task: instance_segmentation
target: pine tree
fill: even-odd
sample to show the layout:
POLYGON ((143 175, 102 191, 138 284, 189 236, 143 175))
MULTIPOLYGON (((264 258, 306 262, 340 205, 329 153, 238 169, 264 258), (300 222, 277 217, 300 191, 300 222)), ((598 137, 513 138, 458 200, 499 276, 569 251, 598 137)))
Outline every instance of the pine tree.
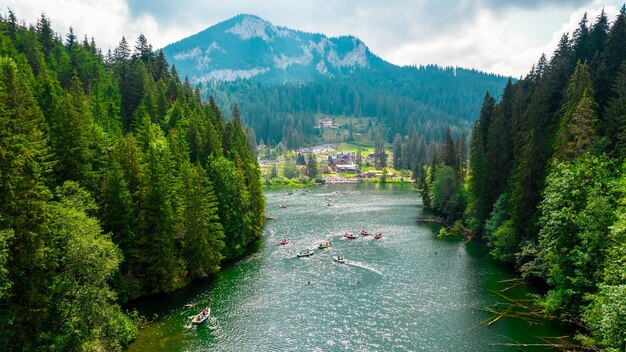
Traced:
POLYGON ((446 133, 444 138, 444 142, 443 149, 444 147, 443 163, 449 166, 458 173, 458 165, 457 150, 453 139, 451 135, 449 127, 446 129, 446 133))
POLYGON ((486 209, 490 211, 497 198, 504 192, 507 186, 508 177, 511 172, 511 167, 513 160, 512 129, 512 117, 513 89, 512 82, 509 80, 504 90, 500 103, 495 107, 486 138, 486 156, 489 163, 487 181, 488 187, 486 195, 486 209))
POLYGON ((394 168, 398 169, 398 170, 403 168, 402 162, 402 150, 403 142, 402 138, 400 134, 396 134, 394 138, 393 145, 393 164, 394 168))
POLYGON ((614 153, 616 155, 622 159, 626 158, 626 65, 623 65, 621 70, 615 82, 614 91, 614 97, 610 99, 606 111, 605 120, 607 125, 612 126, 605 129, 605 130, 612 131, 609 136, 612 140, 612 143, 615 144, 614 153))
POLYGON ((26 348, 32 344, 32 338, 43 325, 45 316, 41 315, 34 316, 32 312, 44 309, 49 301, 47 288, 51 280, 48 257, 40 255, 49 243, 45 235, 49 214, 45 206, 51 195, 45 183, 51 167, 49 160, 50 156, 43 130, 43 118, 28 84, 28 68, 19 69, 15 62, 9 58, 0 58, 0 107, 0 158, 0 229, 6 238, 10 232, 12 238, 9 245, 8 261, 5 268, 11 287, 1 300, 0 319, 0 338, 8 346, 22 346, 26 348))
POLYGON ((130 58, 130 54, 131 54, 129 46, 124 36, 123 36, 117 48, 116 47, 113 54, 114 64, 116 65, 120 65, 130 58))
POLYGON ((222 258, 222 252, 224 247, 222 227, 219 221, 217 201, 212 185, 208 182, 207 177, 202 167, 185 162, 181 167, 180 177, 181 181, 181 202, 178 212, 179 221, 178 232, 182 237, 181 244, 181 255, 185 262, 186 276, 192 279, 200 278, 216 272, 219 268, 219 264, 222 258))
POLYGON ((141 269, 140 278, 144 293, 169 292, 175 288, 173 280, 179 275, 175 244, 175 224, 172 207, 170 181, 168 173, 172 166, 170 157, 165 138, 160 134, 151 139, 145 155, 143 166, 144 171, 140 186, 140 200, 138 206, 138 225, 137 230, 140 252, 139 260, 141 269))
POLYGON ((316 158, 314 154, 310 153, 308 156, 307 165, 307 173, 309 177, 309 178, 314 179, 317 177, 318 171, 316 158))
POLYGON ((77 181, 91 190, 95 189, 93 170, 91 163, 93 156, 91 145, 94 139, 94 133, 92 129, 92 120, 89 107, 78 76, 73 76, 70 91, 62 98, 60 109, 56 113, 56 118, 51 125, 51 137, 54 153, 58 160, 55 169, 58 184, 68 180, 77 181))
POLYGON ((566 100, 561 109, 563 115, 556 137, 554 155, 561 160, 571 160, 584 153, 592 150, 594 140, 597 138, 596 126, 597 120, 597 105, 593 99, 593 90, 590 75, 587 69, 587 64, 583 64, 579 62, 574 73, 570 79, 567 89, 566 100))

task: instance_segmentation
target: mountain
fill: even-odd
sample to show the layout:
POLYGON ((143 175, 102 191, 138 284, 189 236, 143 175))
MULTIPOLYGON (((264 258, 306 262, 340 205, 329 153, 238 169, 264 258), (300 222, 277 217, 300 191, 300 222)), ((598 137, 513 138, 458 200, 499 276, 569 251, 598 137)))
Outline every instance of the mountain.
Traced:
POLYGON ((210 81, 233 81, 239 79, 250 79, 266 82, 280 83, 298 81, 310 81, 318 79, 344 77, 360 70, 374 70, 387 67, 391 65, 373 54, 361 40, 352 36, 330 38, 322 34, 307 33, 276 26, 254 15, 240 15, 210 27, 194 35, 167 46, 163 50, 169 62, 175 65, 181 76, 188 76, 193 84, 210 81))
POLYGON ((378 134, 391 143, 397 133, 405 136, 414 131, 425 138, 426 143, 441 140, 449 126, 455 136, 469 132, 478 115, 486 91, 498 99, 509 78, 470 69, 432 65, 416 67, 394 65, 373 54, 361 40, 352 36, 334 38, 275 26, 259 17, 251 15, 239 15, 165 47, 163 51, 169 63, 174 64, 181 78, 188 77, 191 84, 198 86, 205 98, 212 96, 224 111, 231 111, 236 103, 242 113, 242 121, 254 131, 257 141, 276 145, 281 142, 292 148, 307 144, 347 140, 368 143, 378 134), (354 125, 366 126, 357 131, 348 120, 335 135, 323 134, 315 127, 319 114, 356 118, 363 117, 373 119, 373 123, 360 121, 354 125))

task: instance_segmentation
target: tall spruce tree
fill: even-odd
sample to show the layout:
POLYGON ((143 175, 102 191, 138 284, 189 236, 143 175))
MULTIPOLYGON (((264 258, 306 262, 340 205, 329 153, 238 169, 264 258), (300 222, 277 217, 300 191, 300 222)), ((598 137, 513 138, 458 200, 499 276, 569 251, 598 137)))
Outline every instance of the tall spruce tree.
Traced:
POLYGON ((555 148, 554 153, 556 158, 563 160, 571 160, 583 154, 592 150, 594 140, 597 138, 596 126, 597 122, 597 112, 598 107, 593 98, 593 88, 587 64, 579 62, 572 76, 569 81, 565 98, 565 102, 561 108, 562 116, 559 129, 556 135, 555 148))

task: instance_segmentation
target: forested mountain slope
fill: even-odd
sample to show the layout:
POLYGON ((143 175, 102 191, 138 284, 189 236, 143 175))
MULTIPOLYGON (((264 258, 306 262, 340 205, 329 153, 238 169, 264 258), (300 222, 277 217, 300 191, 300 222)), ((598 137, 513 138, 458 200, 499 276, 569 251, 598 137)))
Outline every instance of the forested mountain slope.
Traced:
POLYGON ((543 302, 547 312, 560 315, 565 320, 584 324, 598 345, 622 352, 626 347, 626 183, 624 164, 626 156, 626 6, 611 24, 603 12, 591 25, 585 16, 572 36, 563 35, 558 47, 549 59, 543 55, 528 75, 516 83, 507 85, 498 104, 490 95, 485 97, 480 116, 473 129, 470 154, 471 172, 468 184, 468 205, 465 215, 465 222, 473 232, 482 234, 497 259, 514 264, 526 278, 540 278, 550 286, 543 302))
POLYGON ((507 81, 506 77, 460 68, 432 66, 414 67, 399 67, 389 63, 374 55, 362 41, 353 37, 329 38, 322 34, 313 34, 276 26, 258 17, 250 15, 239 15, 162 49, 169 62, 173 62, 180 75, 199 85, 205 96, 213 95, 224 110, 230 111, 235 102, 248 113, 244 122, 255 131, 256 141, 274 145, 289 140, 290 148, 316 142, 315 113, 351 116, 357 118, 363 116, 375 117, 382 127, 382 135, 390 143, 397 132, 404 135, 415 129, 429 142, 442 139, 449 124, 456 136, 469 131, 475 118, 474 112, 479 108, 486 90, 498 97, 507 81))
POLYGON ((204 102, 188 82, 182 83, 161 52, 154 52, 144 36, 140 36, 132 49, 124 37, 114 52, 104 57, 92 39, 79 39, 70 31, 62 40, 53 33, 49 20, 43 15, 34 26, 25 26, 9 11, 7 18, 0 18, 0 339, 3 350, 118 350, 136 335, 136 327, 116 303, 155 293, 169 292, 217 271, 222 260, 242 255, 250 242, 259 237, 264 221, 264 202, 257 162, 235 107, 231 121, 225 122, 215 102, 204 102))

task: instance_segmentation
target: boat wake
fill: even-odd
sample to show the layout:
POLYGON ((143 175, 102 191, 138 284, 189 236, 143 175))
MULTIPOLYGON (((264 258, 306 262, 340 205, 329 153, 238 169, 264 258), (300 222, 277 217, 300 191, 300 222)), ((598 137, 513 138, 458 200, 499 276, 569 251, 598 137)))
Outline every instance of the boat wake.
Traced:
POLYGON ((375 268, 370 265, 365 263, 348 260, 347 260, 345 264, 348 265, 357 267, 370 271, 379 275, 381 276, 385 275, 381 271, 375 268))

